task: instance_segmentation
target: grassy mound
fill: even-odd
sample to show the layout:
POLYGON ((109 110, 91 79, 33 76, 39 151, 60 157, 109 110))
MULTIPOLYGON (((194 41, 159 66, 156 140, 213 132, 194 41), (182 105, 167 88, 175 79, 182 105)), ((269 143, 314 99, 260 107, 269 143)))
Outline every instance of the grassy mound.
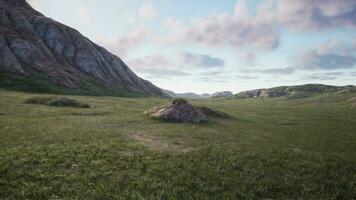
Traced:
POLYGON ((88 104, 85 104, 80 102, 76 100, 65 97, 59 97, 61 98, 55 97, 33 97, 25 101, 25 103, 30 104, 38 104, 51 106, 62 107, 69 107, 84 108, 88 108, 92 107, 88 104))
POLYGON ((0 69, 0 89, 4 89, 12 91, 19 91, 35 93, 42 94, 49 94, 72 95, 95 96, 107 96, 130 97, 134 98, 143 97, 147 95, 124 89, 109 88, 105 86, 99 82, 91 80, 85 77, 82 77, 82 84, 81 88, 70 88, 64 87, 55 82, 54 82, 52 78, 42 74, 37 74, 26 76, 15 75, 5 72, 0 69))
POLYGON ((202 106, 197 108, 204 113, 206 115, 210 117, 212 117, 224 119, 228 119, 230 116, 227 114, 223 112, 211 109, 207 107, 202 106))
POLYGON ((187 104, 188 102, 186 99, 182 98, 177 98, 173 100, 172 104, 187 104))

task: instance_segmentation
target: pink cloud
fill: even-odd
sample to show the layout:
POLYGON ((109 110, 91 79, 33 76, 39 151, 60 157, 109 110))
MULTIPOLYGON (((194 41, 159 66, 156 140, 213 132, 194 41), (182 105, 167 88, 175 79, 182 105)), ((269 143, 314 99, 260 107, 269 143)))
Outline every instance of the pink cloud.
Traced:
MULTIPOLYGON (((234 14, 225 14, 210 16, 197 22, 185 27, 182 31, 172 35, 171 40, 178 42, 184 41, 202 43, 211 46, 222 46, 227 45, 236 48, 254 48, 260 50, 269 50, 274 49, 278 46, 279 40, 279 36, 277 30, 274 28, 272 20, 266 20, 265 16, 262 16, 258 14, 254 16, 250 15, 244 1, 240 0, 236 5, 234 14)), ((268 13, 266 9, 271 9, 267 5, 267 1, 261 4, 258 9, 263 14, 268 13)))
POLYGON ((115 37, 111 38, 98 38, 97 41, 98 43, 117 55, 119 56, 126 57, 131 50, 139 47, 150 35, 150 31, 148 28, 144 27, 139 27, 141 28, 136 29, 133 31, 124 36, 115 37))
POLYGON ((276 17, 278 22, 291 28, 302 30, 313 30, 326 29, 338 27, 356 28, 356 0, 279 0, 277 4, 276 13, 276 17))

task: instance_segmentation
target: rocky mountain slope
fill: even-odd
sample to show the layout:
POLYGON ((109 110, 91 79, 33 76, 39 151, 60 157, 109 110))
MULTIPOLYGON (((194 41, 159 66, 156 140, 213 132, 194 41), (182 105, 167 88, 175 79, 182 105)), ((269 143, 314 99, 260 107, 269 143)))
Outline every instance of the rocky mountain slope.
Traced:
MULTIPOLYGON (((65 88, 77 89, 85 87, 89 90, 94 87, 109 88, 113 90, 125 90, 150 95, 162 95, 161 89, 135 75, 129 68, 120 58, 94 43, 74 29, 57 22, 47 17, 36 11, 24 0, 0 0, 0 70, 2 74, 10 74, 17 77, 23 77, 26 79, 30 79, 34 77, 43 77, 50 82, 65 88)), ((6 85, 2 82, 1 86, 6 85)), ((1 78, 3 82, 5 78, 1 78)))
POLYGON ((356 92, 356 86, 333 86, 318 84, 305 84, 307 85, 291 86, 284 86, 266 89, 259 89, 247 91, 242 92, 235 95, 236 97, 241 98, 254 98, 275 97, 299 98, 301 98, 308 97, 313 95, 325 93, 340 92, 356 92))

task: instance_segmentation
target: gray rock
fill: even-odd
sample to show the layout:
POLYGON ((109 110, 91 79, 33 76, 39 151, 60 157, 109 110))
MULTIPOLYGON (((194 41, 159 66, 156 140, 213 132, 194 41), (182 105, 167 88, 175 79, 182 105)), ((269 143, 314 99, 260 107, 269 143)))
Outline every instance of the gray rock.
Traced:
POLYGON ((146 112, 148 114, 153 118, 159 119, 170 122, 175 123, 193 123, 204 122, 209 121, 209 117, 225 118, 224 119, 228 118, 228 115, 222 112, 212 110, 206 107, 195 107, 190 104, 185 100, 179 99, 180 100, 175 100, 171 103, 158 107, 152 109, 146 112))
POLYGON ((24 0, 0 0, 0 69, 7 72, 19 75, 30 75, 36 73, 41 73, 50 77, 59 84, 66 87, 75 88, 80 88, 83 79, 97 81, 110 88, 125 89, 151 95, 162 95, 162 90, 149 82, 140 78, 132 72, 129 68, 120 58, 94 43, 74 29, 48 18, 36 11, 24 0))

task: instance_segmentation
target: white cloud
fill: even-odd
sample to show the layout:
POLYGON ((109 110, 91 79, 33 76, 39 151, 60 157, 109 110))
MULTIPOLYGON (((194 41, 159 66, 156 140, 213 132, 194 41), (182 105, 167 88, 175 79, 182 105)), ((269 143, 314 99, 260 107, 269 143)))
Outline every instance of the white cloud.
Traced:
POLYGON ((134 49, 139 47, 150 35, 150 30, 146 27, 140 27, 125 35, 126 36, 121 36, 110 38, 106 38, 102 37, 97 39, 97 42, 115 54, 119 56, 126 57, 130 51, 134 49))
POLYGON ((78 14, 81 19, 87 22, 89 22, 91 17, 90 11, 85 7, 81 6, 78 8, 78 14))
POLYGON ((180 54, 181 60, 183 65, 188 65, 197 67, 208 68, 220 68, 224 66, 225 64, 224 60, 221 59, 207 54, 198 54, 186 52, 181 52, 180 54))
POLYGON ((154 8, 153 4, 150 2, 147 2, 143 3, 140 7, 138 11, 138 15, 141 19, 149 21, 151 21, 155 19, 156 19, 157 15, 158 15, 155 9, 154 8))
POLYGON ((175 30, 180 30, 184 28, 184 26, 181 20, 178 19, 174 17, 170 16, 171 17, 167 17, 164 22, 164 25, 166 29, 170 30, 174 29, 175 30))
POLYGON ((267 14, 270 9, 270 1, 263 1, 258 8, 259 12, 254 16, 250 14, 243 0, 237 2, 234 14, 227 14, 215 15, 204 18, 184 28, 183 31, 178 31, 178 33, 173 32, 170 41, 181 42, 195 42, 213 46, 229 46, 240 49, 243 48, 252 48, 260 50, 273 50, 279 45, 279 35, 276 28, 275 28, 270 16, 266 19, 267 14))
POLYGON ((276 11, 276 17, 278 22, 291 28, 302 30, 320 30, 333 28, 338 27, 356 28, 356 0, 278 0, 276 11))

